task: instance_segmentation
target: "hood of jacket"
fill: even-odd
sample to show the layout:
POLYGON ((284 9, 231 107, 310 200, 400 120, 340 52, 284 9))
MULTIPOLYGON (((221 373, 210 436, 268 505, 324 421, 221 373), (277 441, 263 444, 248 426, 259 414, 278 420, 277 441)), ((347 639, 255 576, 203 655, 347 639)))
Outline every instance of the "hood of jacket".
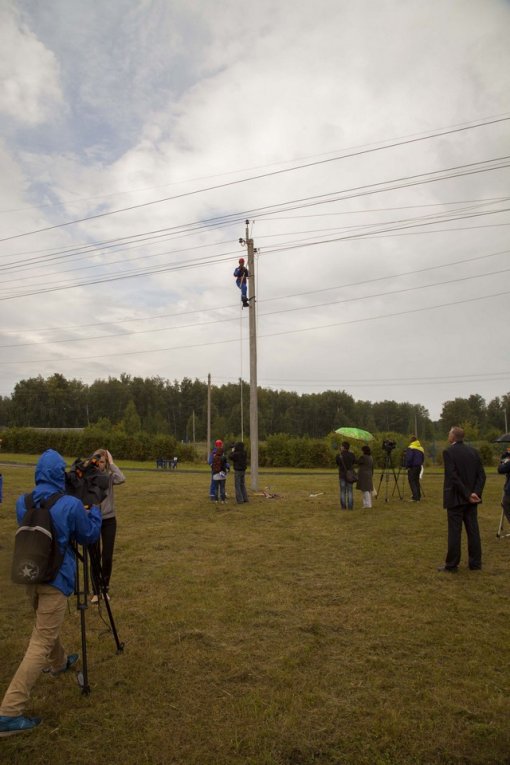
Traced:
POLYGON ((36 466, 35 473, 35 479, 34 500, 36 503, 58 492, 63 493, 65 490, 65 470, 66 464, 60 454, 54 450, 50 449, 42 454, 36 466))
POLYGON ((422 446, 421 445, 419 440, 416 440, 410 443, 408 448, 412 449, 416 449, 424 453, 424 450, 422 446))

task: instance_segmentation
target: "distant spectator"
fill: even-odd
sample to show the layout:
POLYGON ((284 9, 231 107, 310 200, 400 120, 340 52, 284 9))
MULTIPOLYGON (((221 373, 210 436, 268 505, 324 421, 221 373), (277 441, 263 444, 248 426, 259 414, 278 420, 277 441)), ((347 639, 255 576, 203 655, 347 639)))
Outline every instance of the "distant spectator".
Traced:
POLYGON ((174 456, 172 460, 172 467, 174 470, 177 469, 178 461, 178 457, 176 456, 174 456))
POLYGON ((339 471, 340 495, 340 503, 342 509, 353 510, 353 482, 347 480, 354 467, 356 460, 355 455, 351 452, 349 443, 345 441, 341 445, 341 449, 339 453, 336 457, 336 461, 339 471))
POLYGON ((407 469, 408 480, 412 495, 411 501, 417 502, 421 500, 421 496, 420 477, 422 468, 424 461, 424 450, 419 441, 415 435, 410 436, 411 442, 405 451, 404 460, 404 464, 407 469))
POLYGON ((449 447, 443 451, 444 474, 443 505, 447 510, 448 526, 448 546, 445 563, 437 569, 442 572, 456 573, 461 559, 461 542, 462 526, 465 526, 468 545, 468 562, 470 570, 480 570, 482 566, 482 552, 477 513, 477 506, 482 500, 482 492, 486 481, 486 477, 479 453, 473 448, 464 444, 464 431, 460 426, 451 427, 448 437, 449 447))
POLYGON ((358 469, 358 478, 356 488, 362 492, 362 504, 363 508, 372 508, 372 493, 374 488, 373 479, 373 459, 371 455, 371 451, 369 445, 362 445, 362 454, 357 461, 358 469))
MULTIPOLYGON (((218 449, 223 449, 223 441, 220 439, 216 439, 214 447, 210 453, 208 459, 208 463, 211 467, 212 461, 218 449)), ((211 473, 211 480, 210 484, 209 497, 214 500, 215 492, 215 486, 214 481, 211 473)))
POLYGON ((235 494, 237 503, 248 503, 249 501, 245 483, 245 474, 247 467, 248 456, 243 442, 239 442, 234 445, 231 453, 230 458, 234 468, 235 494))
POLYGON ((226 504, 226 478, 230 467, 225 456, 222 448, 217 448, 211 463, 212 475, 212 479, 214 483, 214 495, 211 500, 217 502, 221 499, 222 504, 226 504))
POLYGON ((506 519, 510 524, 510 445, 501 456, 499 465, 498 466, 498 473, 506 475, 502 500, 502 506, 506 519))

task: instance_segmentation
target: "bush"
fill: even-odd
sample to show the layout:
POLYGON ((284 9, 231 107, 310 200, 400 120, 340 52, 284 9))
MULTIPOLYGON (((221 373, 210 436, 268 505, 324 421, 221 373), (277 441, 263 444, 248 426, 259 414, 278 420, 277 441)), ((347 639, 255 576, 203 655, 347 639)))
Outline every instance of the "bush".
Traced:
POLYGON ((96 449, 105 448, 109 450, 115 459, 144 461, 155 460, 159 457, 171 458, 177 456, 180 461, 194 461, 198 458, 192 444, 178 444, 174 436, 152 435, 142 432, 130 435, 121 430, 102 430, 96 426, 90 426, 82 431, 18 428, 10 428, 2 431, 2 447, 5 452, 39 454, 50 448, 68 456, 83 457, 91 455, 96 449))

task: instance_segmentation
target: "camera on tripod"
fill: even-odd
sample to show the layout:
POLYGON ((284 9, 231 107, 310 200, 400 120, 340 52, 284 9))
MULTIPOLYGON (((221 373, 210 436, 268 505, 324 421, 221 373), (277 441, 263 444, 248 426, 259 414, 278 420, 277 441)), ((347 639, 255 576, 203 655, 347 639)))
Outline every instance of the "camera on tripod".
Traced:
POLYGON ((392 451, 396 448, 396 442, 392 440, 385 439, 382 444, 382 446, 383 450, 389 454, 392 451))
POLYGON ((69 470, 65 475, 66 493, 76 497, 81 500, 85 507, 89 507, 92 505, 100 505, 105 498, 109 487, 109 474, 100 470, 98 457, 95 455, 86 459, 77 458, 69 470))

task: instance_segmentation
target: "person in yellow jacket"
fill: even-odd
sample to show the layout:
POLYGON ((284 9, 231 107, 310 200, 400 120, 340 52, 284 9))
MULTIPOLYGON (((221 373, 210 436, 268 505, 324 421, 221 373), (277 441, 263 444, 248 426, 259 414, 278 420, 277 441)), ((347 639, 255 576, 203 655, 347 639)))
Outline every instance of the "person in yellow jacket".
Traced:
POLYGON ((421 501, 420 475, 424 461, 424 450, 419 441, 415 435, 411 435, 410 438, 411 441, 405 452, 404 464, 407 469, 408 479, 412 495, 411 501, 421 501))

